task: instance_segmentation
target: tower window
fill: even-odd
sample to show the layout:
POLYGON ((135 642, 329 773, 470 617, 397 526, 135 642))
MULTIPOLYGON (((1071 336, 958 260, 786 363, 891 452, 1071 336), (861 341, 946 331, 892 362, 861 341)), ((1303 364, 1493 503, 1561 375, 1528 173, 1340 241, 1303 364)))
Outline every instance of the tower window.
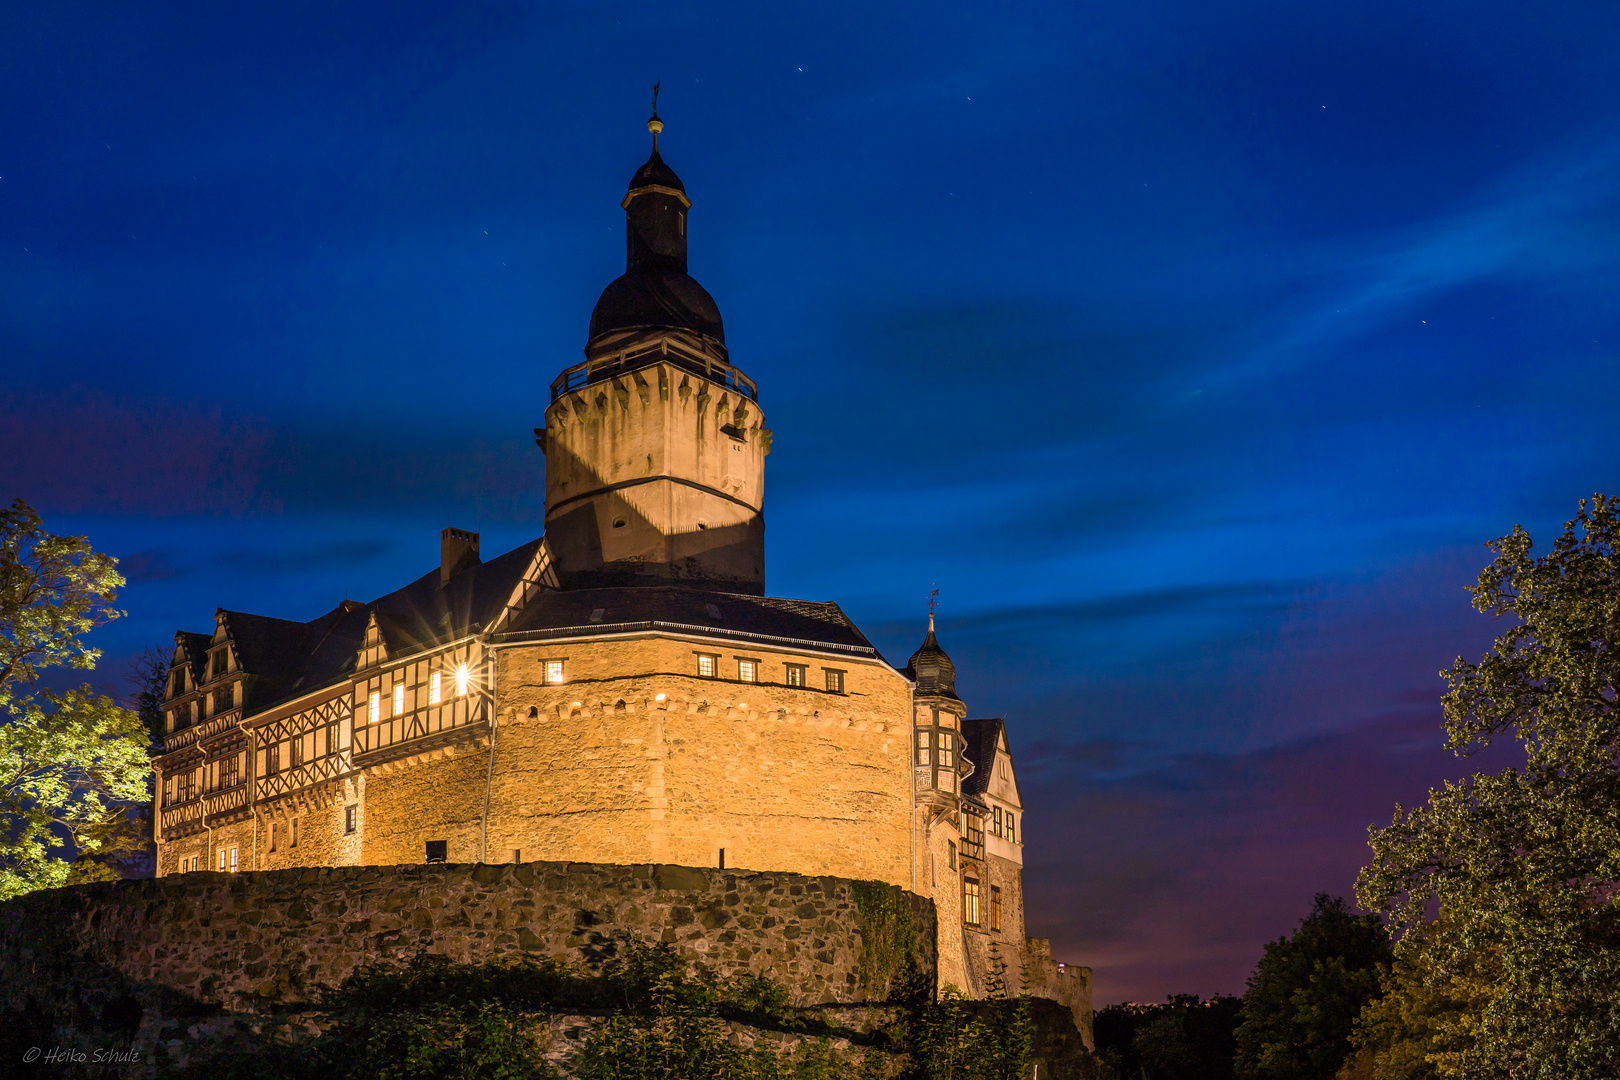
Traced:
POLYGON ((806 674, 807 670, 805 665, 787 664, 786 669, 786 685, 790 687, 802 687, 806 685, 806 674))
POLYGON ((954 766, 954 735, 949 732, 939 732, 939 765, 943 768, 949 768, 954 766))
POLYGON ((441 703, 441 686, 442 672, 435 671, 430 674, 429 689, 429 704, 436 705, 441 703))
POLYGON ((401 715, 405 710, 405 686, 403 681, 395 682, 392 695, 392 710, 394 715, 401 715))
POLYGON ((357 831, 358 813, 358 805, 349 805, 345 807, 344 820, 345 834, 352 834, 357 831))
POLYGON ((966 876, 963 880, 963 920, 965 924, 975 926, 981 925, 981 917, 980 904, 981 898, 980 883, 974 878, 966 876))
POLYGON ((754 660, 747 660, 739 659, 738 666, 738 677, 741 682, 753 683, 757 681, 757 670, 758 662, 754 660))
POLYGON ((833 669, 824 669, 826 677, 826 688, 828 692, 843 693, 845 689, 844 671, 833 669))
POLYGON ((718 657, 706 654, 698 654, 698 676, 706 678, 716 678, 718 667, 718 657))
POLYGON ((927 730, 917 732, 918 764, 924 766, 931 765, 931 741, 930 734, 927 730))
POLYGON ((545 664, 545 681, 550 684, 559 684, 564 681, 563 674, 564 660, 548 660, 545 664))

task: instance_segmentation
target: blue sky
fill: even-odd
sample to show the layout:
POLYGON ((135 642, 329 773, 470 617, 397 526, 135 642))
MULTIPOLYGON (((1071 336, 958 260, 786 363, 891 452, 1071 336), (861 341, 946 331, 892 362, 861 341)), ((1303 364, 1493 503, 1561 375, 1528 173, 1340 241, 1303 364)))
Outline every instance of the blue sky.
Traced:
POLYGON ((441 526, 476 528, 495 552, 540 532, 544 462, 531 444, 553 375, 579 358, 591 304, 623 264, 621 194, 646 152, 647 86, 661 78, 665 154, 692 194, 691 270, 721 304, 734 361, 756 379, 776 439, 768 470, 768 587, 774 594, 838 600, 898 664, 920 639, 929 585, 941 587, 941 631, 974 712, 1010 716, 1029 805, 1030 932, 1051 934, 1059 958, 1095 966, 1099 1002, 1239 990, 1264 941, 1289 930, 1318 890, 1348 894, 1372 822, 1471 766, 1439 751, 1437 670, 1494 634, 1462 592, 1486 557, 1479 544, 1519 523, 1546 537, 1594 490, 1616 490, 1620 255, 1620 9, 1594 4, 1369 4, 759 5, 13 5, 0 24, 0 476, 49 520, 125 559, 129 617, 100 632, 109 661, 208 622, 216 605, 300 618, 393 589, 434 563, 441 526))

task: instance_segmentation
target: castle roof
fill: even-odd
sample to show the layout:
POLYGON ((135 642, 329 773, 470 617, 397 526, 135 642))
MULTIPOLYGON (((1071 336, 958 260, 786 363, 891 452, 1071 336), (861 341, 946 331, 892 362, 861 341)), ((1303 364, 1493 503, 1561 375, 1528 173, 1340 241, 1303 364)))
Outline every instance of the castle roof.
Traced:
POLYGON ((805 644, 865 656, 879 656, 875 648, 837 604, 670 586, 650 586, 547 591, 532 599, 515 618, 503 639, 516 640, 585 636, 662 629, 755 641, 805 644))
POLYGON ((938 643, 933 626, 933 619, 930 615, 929 628, 922 644, 909 660, 905 673, 916 683, 916 694, 956 699, 954 664, 938 643))
POLYGON ((988 787, 997 746, 1004 730, 1004 718, 965 719, 960 726, 963 743, 962 755, 974 766, 973 772, 961 780, 961 792, 963 796, 982 804, 982 796, 988 787))
MULTIPOLYGON (((468 566, 441 585, 441 571, 437 567, 402 588, 366 604, 348 600, 315 619, 301 622, 224 609, 220 613, 241 670, 252 677, 244 688, 244 713, 250 715, 283 701, 331 685, 353 674, 367 625, 374 614, 390 655, 408 655, 482 631, 500 612, 529 565, 540 542, 538 538, 488 562, 468 566)), ((209 636, 181 633, 187 642, 209 636)))

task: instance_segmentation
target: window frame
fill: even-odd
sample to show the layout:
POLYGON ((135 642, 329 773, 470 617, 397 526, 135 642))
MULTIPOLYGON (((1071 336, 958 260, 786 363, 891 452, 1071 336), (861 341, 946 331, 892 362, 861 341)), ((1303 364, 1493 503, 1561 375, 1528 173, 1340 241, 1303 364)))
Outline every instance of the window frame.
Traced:
POLYGON ((437 670, 430 671, 429 680, 429 706, 435 706, 442 704, 442 670, 437 670))
POLYGON ((966 875, 962 877, 962 912, 964 925, 982 927, 982 899, 981 884, 977 878, 966 875))
POLYGON ((546 685, 562 685, 565 681, 565 658, 548 658, 543 660, 543 680, 546 685))
POLYGON ((989 888, 990 895, 989 916, 989 929, 998 932, 1002 929, 1002 891, 999 885, 992 884, 989 888))
POLYGON ((808 683, 807 676, 808 665, 788 663, 783 665, 785 670, 784 685, 793 688, 806 688, 808 683))
POLYGON ((740 657, 735 657, 738 667, 738 681, 751 684, 757 684, 759 680, 760 661, 756 658, 740 657))
POLYGON ((826 682, 826 692, 842 694, 847 693, 846 684, 847 669, 823 668, 826 682))
POLYGON ((358 833, 358 804, 347 804, 344 809, 344 835, 352 835, 358 833))
POLYGON ((697 659, 697 678, 717 679, 720 677, 719 670, 720 655, 700 652, 695 652, 697 659), (706 674, 704 670, 705 661, 710 669, 706 674))

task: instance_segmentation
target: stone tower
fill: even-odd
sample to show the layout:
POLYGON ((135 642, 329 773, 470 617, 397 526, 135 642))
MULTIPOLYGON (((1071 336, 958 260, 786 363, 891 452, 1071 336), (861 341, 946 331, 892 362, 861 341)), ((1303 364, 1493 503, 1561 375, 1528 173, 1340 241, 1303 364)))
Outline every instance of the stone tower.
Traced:
POLYGON ((763 463, 771 445, 753 381, 729 362, 720 312, 712 297, 687 272, 687 216, 692 204, 680 179, 657 150, 662 123, 655 114, 647 125, 655 141, 650 159, 634 173, 625 197, 627 270, 605 288, 592 313, 584 360, 553 380, 545 428, 535 432, 547 457, 545 534, 563 588, 688 584, 734 592, 764 595, 763 463))

